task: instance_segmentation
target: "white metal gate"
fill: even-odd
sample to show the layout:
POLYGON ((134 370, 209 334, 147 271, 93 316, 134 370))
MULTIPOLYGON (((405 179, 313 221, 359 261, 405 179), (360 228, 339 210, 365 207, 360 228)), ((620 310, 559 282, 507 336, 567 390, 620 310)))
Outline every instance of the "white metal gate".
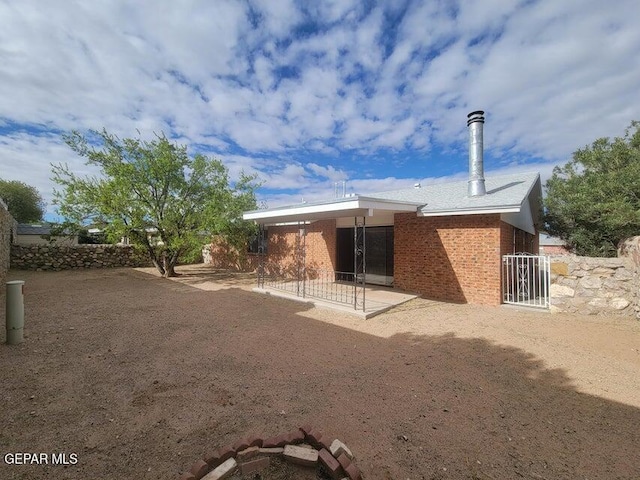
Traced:
POLYGON ((503 255, 502 262, 503 303, 542 308, 550 308, 550 260, 548 256, 539 256, 528 254, 516 254, 512 255, 503 255))

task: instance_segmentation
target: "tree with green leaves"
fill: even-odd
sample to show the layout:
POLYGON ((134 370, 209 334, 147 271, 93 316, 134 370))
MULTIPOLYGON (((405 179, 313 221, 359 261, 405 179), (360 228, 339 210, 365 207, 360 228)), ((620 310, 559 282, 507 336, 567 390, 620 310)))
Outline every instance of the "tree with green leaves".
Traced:
POLYGON ((59 214, 67 219, 64 229, 72 225, 78 228, 89 223, 102 228, 111 240, 127 237, 146 251, 154 265, 164 277, 175 276, 174 269, 179 259, 201 249, 203 243, 214 234, 222 234, 237 240, 250 234, 253 227, 242 220, 242 211, 256 208, 254 177, 243 175, 231 186, 227 169, 219 160, 199 154, 189 156, 186 147, 170 142, 163 134, 148 142, 139 138, 120 139, 104 130, 100 132, 92 131, 89 137, 74 131, 63 138, 73 151, 87 160, 86 164, 98 167, 100 174, 96 176, 80 177, 71 172, 66 164, 52 165, 54 182, 62 188, 55 190, 54 195, 59 214))
POLYGON ((12 181, 0 180, 0 196, 7 205, 9 212, 18 223, 29 223, 41 221, 43 217, 45 204, 40 194, 36 188, 20 181, 12 181))
POLYGON ((545 201, 545 222, 548 233, 561 238, 580 255, 591 256, 615 256, 620 241, 632 236, 640 235, 640 122, 635 121, 626 129, 624 137, 600 138, 584 148, 574 152, 572 160, 563 166, 554 167, 552 176, 546 183, 547 195, 545 201))

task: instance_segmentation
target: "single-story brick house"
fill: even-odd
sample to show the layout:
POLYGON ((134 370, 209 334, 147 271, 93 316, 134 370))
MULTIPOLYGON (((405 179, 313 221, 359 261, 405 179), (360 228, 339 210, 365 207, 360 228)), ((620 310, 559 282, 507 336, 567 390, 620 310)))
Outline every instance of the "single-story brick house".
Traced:
POLYGON ((365 273, 366 283, 385 285, 419 294, 426 298, 461 303, 496 305, 502 303, 502 256, 521 252, 538 253, 538 232, 537 227, 542 191, 539 173, 510 174, 484 178, 482 162, 482 111, 469 114, 470 138, 470 180, 435 184, 366 195, 353 195, 321 202, 286 206, 245 212, 244 218, 259 223, 265 233, 263 241, 265 262, 293 275, 301 269, 306 272, 321 269, 335 272, 337 279, 342 272, 365 273), (358 251, 364 247, 364 269, 357 265, 358 251))

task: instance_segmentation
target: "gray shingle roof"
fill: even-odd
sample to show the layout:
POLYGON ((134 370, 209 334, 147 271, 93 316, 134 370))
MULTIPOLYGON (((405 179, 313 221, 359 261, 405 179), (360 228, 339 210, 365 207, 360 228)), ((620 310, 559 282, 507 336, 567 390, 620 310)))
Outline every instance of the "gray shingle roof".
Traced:
POLYGON ((419 188, 412 188, 366 195, 367 198, 409 202, 413 203, 418 202, 422 205, 419 209, 423 214, 442 212, 501 209, 520 206, 539 179, 539 173, 516 174, 486 177, 485 182, 487 194, 483 196, 471 197, 467 194, 467 180, 446 183, 426 185, 419 188))
POLYGON ((420 188, 413 188, 362 195, 353 195, 343 198, 319 202, 276 207, 267 209, 244 212, 244 218, 264 223, 273 222, 292 222, 368 215, 371 210, 393 212, 412 211, 425 216, 438 216, 494 213, 523 215, 517 218, 512 217, 509 223, 527 231, 534 230, 533 223, 538 213, 537 203, 541 197, 541 186, 538 172, 486 177, 486 195, 475 197, 468 197, 468 180, 426 185, 420 188))
POLYGON ((38 225, 22 224, 18 224, 17 230, 17 234, 22 235, 46 235, 50 234, 51 230, 50 226, 46 225, 38 225))

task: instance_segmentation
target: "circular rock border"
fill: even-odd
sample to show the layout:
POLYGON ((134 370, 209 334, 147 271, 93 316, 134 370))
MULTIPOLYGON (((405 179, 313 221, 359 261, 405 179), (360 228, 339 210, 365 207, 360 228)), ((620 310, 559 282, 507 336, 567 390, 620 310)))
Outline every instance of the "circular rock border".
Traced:
POLYGON ((232 445, 221 448, 194 463, 190 470, 180 475, 179 480, 223 480, 239 472, 244 475, 258 472, 268 467, 273 457, 279 457, 290 463, 312 469, 320 468, 335 480, 362 480, 360 471, 355 464, 354 455, 344 443, 337 439, 330 440, 311 426, 305 425, 291 432, 265 439, 255 436, 238 441, 232 445))

